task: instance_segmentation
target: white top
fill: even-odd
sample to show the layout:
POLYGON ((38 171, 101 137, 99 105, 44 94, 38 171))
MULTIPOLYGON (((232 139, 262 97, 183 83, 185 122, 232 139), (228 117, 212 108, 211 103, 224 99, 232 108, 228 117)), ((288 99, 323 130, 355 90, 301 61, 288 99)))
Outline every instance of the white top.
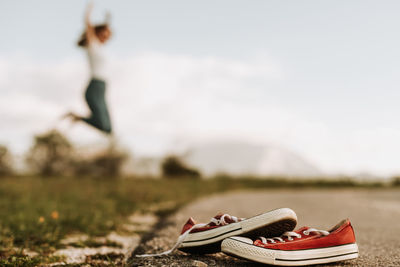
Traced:
POLYGON ((91 75, 92 78, 95 78, 101 80, 106 80, 105 60, 105 56, 103 46, 98 40, 91 40, 93 41, 89 42, 87 47, 86 47, 91 75))

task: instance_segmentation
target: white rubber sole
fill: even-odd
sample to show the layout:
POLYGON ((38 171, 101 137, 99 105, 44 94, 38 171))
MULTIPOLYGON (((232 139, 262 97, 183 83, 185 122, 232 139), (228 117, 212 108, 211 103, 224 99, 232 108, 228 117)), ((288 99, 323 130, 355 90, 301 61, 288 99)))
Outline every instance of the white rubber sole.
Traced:
POLYGON ((253 243, 251 239, 240 237, 232 237, 224 240, 221 245, 221 249, 224 253, 241 258, 253 261, 272 265, 285 266, 299 266, 328 263, 353 259, 358 258, 358 247, 356 243, 324 248, 290 251, 274 250, 256 246, 253 243))
POLYGON ((257 236, 261 235, 270 237, 279 235, 284 232, 293 230, 295 228, 297 221, 297 217, 294 211, 288 208, 281 208, 243 220, 239 222, 230 224, 205 231, 200 232, 190 233, 181 244, 180 250, 195 253, 211 253, 221 251, 220 243, 225 239, 232 236, 257 236), (201 251, 202 247, 204 247, 205 251, 201 251))

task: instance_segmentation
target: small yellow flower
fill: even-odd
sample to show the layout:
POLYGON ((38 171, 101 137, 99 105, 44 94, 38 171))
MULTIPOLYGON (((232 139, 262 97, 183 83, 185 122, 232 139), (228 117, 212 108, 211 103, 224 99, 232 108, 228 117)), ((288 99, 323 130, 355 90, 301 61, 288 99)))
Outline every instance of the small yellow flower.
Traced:
POLYGON ((51 214, 51 217, 55 220, 57 220, 59 217, 59 213, 57 211, 53 211, 51 214))
POLYGON ((44 223, 45 219, 43 216, 40 216, 38 222, 40 223, 44 223))

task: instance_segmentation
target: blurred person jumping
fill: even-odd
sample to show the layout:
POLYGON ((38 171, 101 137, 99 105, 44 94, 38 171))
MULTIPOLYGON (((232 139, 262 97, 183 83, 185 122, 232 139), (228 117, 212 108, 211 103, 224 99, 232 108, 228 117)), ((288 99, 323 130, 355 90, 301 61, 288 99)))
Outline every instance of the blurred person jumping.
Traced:
POLYGON ((110 134, 112 133, 112 127, 109 113, 105 97, 106 87, 105 58, 103 52, 103 45, 111 38, 111 31, 108 20, 108 15, 106 18, 106 22, 98 25, 91 25, 90 18, 93 7, 93 3, 90 2, 87 7, 85 14, 85 30, 77 44, 80 47, 84 48, 87 53, 89 63, 91 78, 85 93, 85 98, 91 113, 89 116, 82 117, 72 112, 70 112, 64 116, 71 118, 74 122, 83 121, 105 133, 110 134))

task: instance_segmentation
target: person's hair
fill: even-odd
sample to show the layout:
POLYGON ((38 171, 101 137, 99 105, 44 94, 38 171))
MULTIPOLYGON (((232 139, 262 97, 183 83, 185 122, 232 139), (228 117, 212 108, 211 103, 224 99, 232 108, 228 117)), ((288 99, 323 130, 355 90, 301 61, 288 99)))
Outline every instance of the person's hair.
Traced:
MULTIPOLYGON (((99 33, 107 29, 109 29, 109 25, 107 24, 102 24, 98 25, 95 25, 94 27, 94 31, 97 37, 99 34, 99 33)), ((86 47, 88 43, 86 33, 86 31, 84 31, 81 36, 78 42, 77 43, 78 46, 82 47, 86 47)))

